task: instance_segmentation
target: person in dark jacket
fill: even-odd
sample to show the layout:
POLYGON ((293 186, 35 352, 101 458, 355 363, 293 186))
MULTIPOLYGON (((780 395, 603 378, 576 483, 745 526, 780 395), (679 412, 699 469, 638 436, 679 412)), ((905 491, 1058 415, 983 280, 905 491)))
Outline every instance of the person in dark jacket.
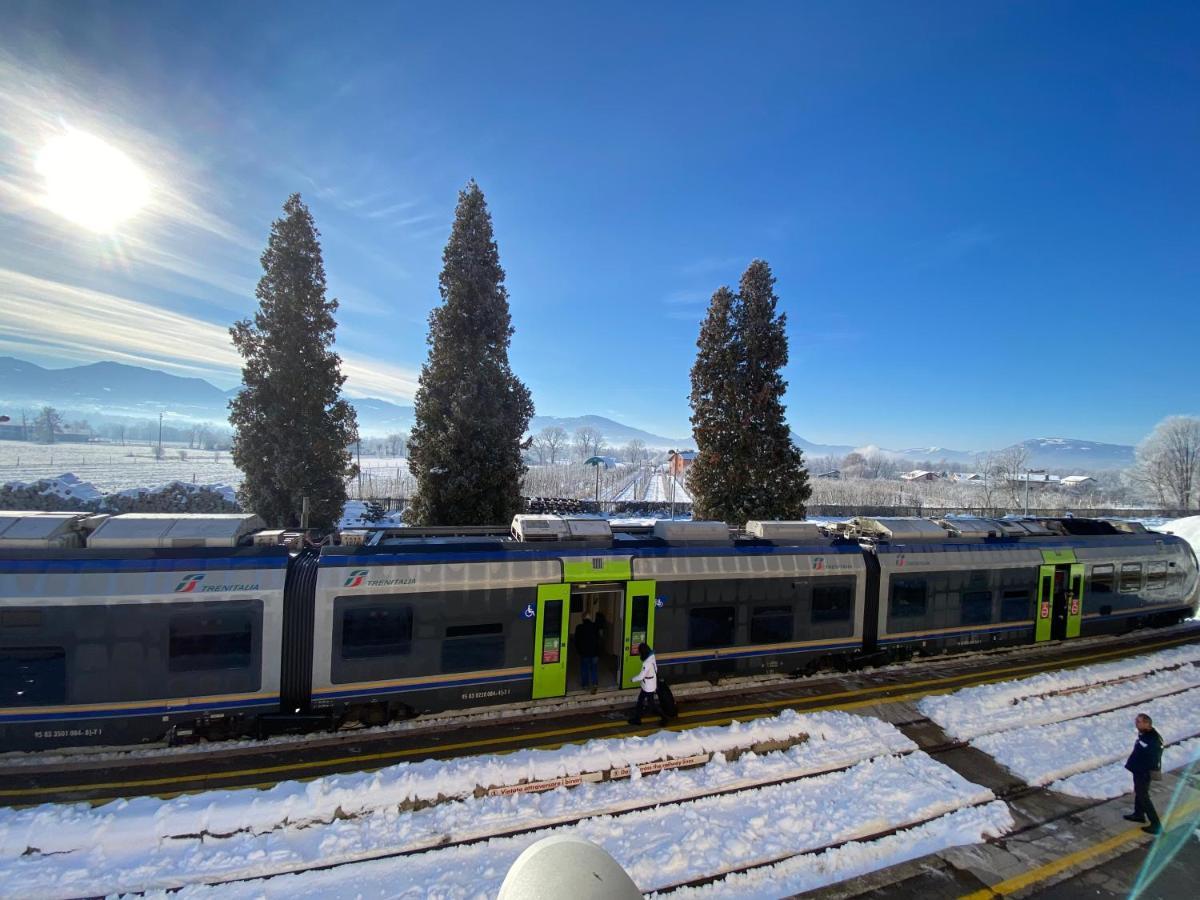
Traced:
POLYGON ((574 634, 576 649, 580 655, 581 679, 581 684, 584 689, 590 688, 591 692, 595 693, 598 689, 598 658, 600 650, 600 635, 599 628, 590 616, 585 616, 577 627, 574 634))
POLYGON ((1142 830, 1150 834, 1161 833, 1161 822, 1150 798, 1149 789, 1153 772, 1160 771, 1163 740, 1153 727, 1151 717, 1143 713, 1136 716, 1135 723, 1138 732, 1133 749, 1124 767, 1132 773, 1136 806, 1133 813, 1123 817, 1128 821, 1150 823, 1142 830))

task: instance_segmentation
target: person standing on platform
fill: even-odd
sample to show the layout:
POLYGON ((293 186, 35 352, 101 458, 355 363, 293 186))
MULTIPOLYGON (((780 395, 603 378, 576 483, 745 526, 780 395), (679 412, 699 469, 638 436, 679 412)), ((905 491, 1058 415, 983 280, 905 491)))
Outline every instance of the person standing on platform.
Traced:
POLYGON ((581 685, 585 690, 589 688, 593 694, 598 690, 598 658, 600 650, 600 634, 598 626, 589 615, 584 617, 576 628, 574 636, 576 649, 580 655, 581 685))
POLYGON ((1161 833, 1161 822, 1150 798, 1149 789, 1153 774, 1161 772, 1162 738, 1153 727, 1151 716, 1143 713, 1136 716, 1135 723, 1138 732, 1132 752, 1124 767, 1132 773, 1135 799, 1134 813, 1124 816, 1126 820, 1134 822, 1150 822, 1142 831, 1151 834, 1161 833))
MULTIPOLYGON (((657 705, 656 695, 657 687, 657 662, 652 650, 645 642, 638 644, 638 653, 643 662, 641 670, 632 680, 640 683, 641 689, 638 696, 635 712, 630 720, 630 724, 640 725, 642 714, 648 702, 653 702, 657 705)), ((659 710, 664 726, 668 722, 659 710)))

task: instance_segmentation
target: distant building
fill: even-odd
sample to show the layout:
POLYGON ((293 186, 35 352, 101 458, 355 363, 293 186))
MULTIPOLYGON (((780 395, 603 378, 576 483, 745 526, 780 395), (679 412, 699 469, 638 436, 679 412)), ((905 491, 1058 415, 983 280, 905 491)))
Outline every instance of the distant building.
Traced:
POLYGON ((1061 482, 1064 487, 1072 489, 1091 487, 1095 486, 1098 482, 1094 477, 1083 475, 1073 475, 1062 478, 1061 482))
POLYGON ((834 469, 825 472, 817 473, 816 478, 835 480, 840 480, 841 475, 839 469, 834 469))
POLYGON ((1027 482, 1034 485, 1055 486, 1060 486, 1063 480, 1058 476, 1042 472, 1024 472, 1006 477, 1008 481, 1016 483, 1023 483, 1027 482))
POLYGON ((909 472, 904 473, 900 475, 901 480, 912 482, 917 481, 922 481, 931 482, 939 479, 938 472, 923 470, 914 470, 909 472))
POLYGON ((954 480, 959 482, 982 483, 988 479, 981 473, 967 473, 959 473, 955 476, 954 480))
POLYGON ((685 472, 694 462, 698 451, 690 450, 681 451, 671 450, 668 455, 668 471, 673 475, 677 477, 685 472))

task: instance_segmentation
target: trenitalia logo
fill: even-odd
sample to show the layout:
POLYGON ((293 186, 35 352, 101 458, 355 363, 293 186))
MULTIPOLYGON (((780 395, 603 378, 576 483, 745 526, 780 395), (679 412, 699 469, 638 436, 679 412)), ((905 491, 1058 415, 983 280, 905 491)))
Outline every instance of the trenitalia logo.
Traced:
POLYGON ((344 588, 355 588, 365 585, 371 587, 385 587, 416 584, 416 577, 383 578, 369 579, 369 569, 358 569, 350 572, 343 585, 344 588))
POLYGON ((224 593, 248 591, 257 591, 260 587, 259 583, 217 584, 201 584, 206 576, 201 573, 186 575, 175 587, 174 592, 181 593, 224 593))

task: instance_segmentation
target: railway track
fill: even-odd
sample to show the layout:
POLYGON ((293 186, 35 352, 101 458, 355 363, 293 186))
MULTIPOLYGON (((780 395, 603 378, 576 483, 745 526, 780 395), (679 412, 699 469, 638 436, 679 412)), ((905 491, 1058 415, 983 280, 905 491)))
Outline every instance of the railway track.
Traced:
MULTIPOLYGON (((624 719, 624 707, 610 704, 561 715, 553 728, 532 709, 528 716, 506 720, 468 718, 450 725, 346 734, 287 742, 150 755, 59 760, 46 764, 0 765, 0 804, 13 805, 140 796, 166 797, 213 788, 268 787, 282 780, 311 778, 345 771, 369 771, 407 760, 446 758, 519 749, 549 749, 593 738, 654 733, 658 728, 631 729, 624 719)), ((670 727, 675 730, 726 724, 774 714, 788 708, 803 712, 837 709, 848 710, 913 700, 966 687, 1011 679, 1042 670, 1070 668, 1200 641, 1200 626, 1181 626, 1171 631, 1092 640, 1029 653, 1013 650, 938 659, 926 669, 911 667, 886 669, 849 676, 829 691, 830 679, 820 678, 756 686, 739 686, 736 693, 681 694, 687 707, 670 727)))
MULTIPOLYGON (((192 885, 218 886, 264 881, 284 875, 298 875, 476 845, 571 826, 602 816, 617 821, 649 810, 683 806, 707 800, 800 783, 842 772, 887 756, 898 758, 920 753, 936 758, 968 746, 968 741, 949 740, 896 752, 872 754, 840 765, 811 769, 784 777, 739 780, 716 789, 677 795, 668 800, 652 799, 645 802, 602 805, 569 815, 541 821, 533 825, 487 830, 456 837, 443 835, 405 847, 324 859, 318 864, 281 866, 270 872, 257 871, 247 875, 232 874, 204 880, 182 880, 169 886, 157 885, 156 890, 176 891, 192 885)), ((784 854, 774 854, 749 862, 654 888, 656 894, 669 894, 685 888, 702 886, 734 874, 747 874, 802 857, 814 857, 850 844, 878 841, 889 836, 935 822, 950 814, 1000 801, 1005 803, 1049 789, 1038 785, 1015 784, 985 799, 867 833, 858 833, 837 841, 784 854)), ((1075 805, 1058 815, 1041 821, 1029 821, 1006 833, 1002 839, 1008 840, 1062 817, 1107 801, 1099 800, 1075 805)), ((1058 721, 1089 717, 1132 707, 1124 704, 1094 710, 1058 721)), ((902 723, 897 727, 933 725, 929 719, 923 717, 902 723)), ((1196 733, 1171 743, 1182 743, 1200 735, 1196 733)))

